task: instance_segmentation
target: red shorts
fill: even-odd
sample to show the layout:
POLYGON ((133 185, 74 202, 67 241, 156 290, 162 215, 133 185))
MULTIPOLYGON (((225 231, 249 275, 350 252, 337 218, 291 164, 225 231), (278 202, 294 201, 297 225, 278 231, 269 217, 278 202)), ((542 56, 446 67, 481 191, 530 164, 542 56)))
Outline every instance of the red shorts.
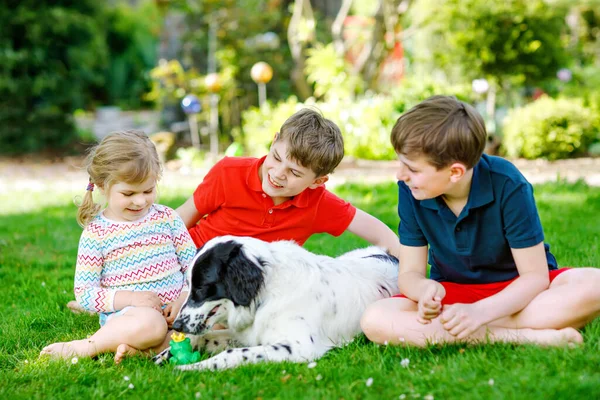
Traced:
MULTIPOLYGON (((440 282, 446 291, 446 295, 442 301, 443 305, 456 303, 471 304, 496 294, 505 288, 517 278, 507 281, 482 284, 462 284, 450 282, 440 282)), ((571 268, 561 268, 561 269, 549 271, 549 278, 551 282, 560 274, 570 269, 571 268)), ((399 294, 391 297, 400 298, 405 298, 406 296, 399 294)))

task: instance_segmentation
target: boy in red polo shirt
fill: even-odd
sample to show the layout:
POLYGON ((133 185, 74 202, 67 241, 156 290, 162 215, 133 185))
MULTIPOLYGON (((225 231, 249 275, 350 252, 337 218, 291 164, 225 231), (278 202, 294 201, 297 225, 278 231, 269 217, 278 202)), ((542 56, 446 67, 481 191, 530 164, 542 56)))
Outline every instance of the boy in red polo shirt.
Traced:
POLYGON ((390 228, 376 218, 360 210, 325 189, 328 176, 341 161, 344 155, 344 147, 341 133, 337 125, 312 109, 302 109, 290 117, 283 125, 275 137, 269 153, 260 159, 246 157, 224 158, 211 169, 194 193, 177 211, 185 223, 197 247, 201 246, 213 237, 225 235, 250 236, 266 241, 293 240, 302 245, 312 234, 325 232, 337 237, 347 230, 373 244, 387 249, 393 254, 397 254, 399 247, 398 237, 390 228))

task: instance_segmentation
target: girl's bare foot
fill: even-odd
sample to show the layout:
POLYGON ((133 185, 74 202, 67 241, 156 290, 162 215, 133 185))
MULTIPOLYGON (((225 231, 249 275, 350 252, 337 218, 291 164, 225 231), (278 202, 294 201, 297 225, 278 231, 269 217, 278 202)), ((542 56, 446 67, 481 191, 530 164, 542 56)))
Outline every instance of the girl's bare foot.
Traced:
POLYGON ((41 356, 49 356, 55 358, 59 358, 66 359, 74 357, 93 357, 96 353, 94 343, 88 339, 84 339, 82 340, 76 340, 69 342, 60 342, 49 345, 42 349, 40 353, 41 356))
POLYGON ((117 348, 115 352, 115 355, 114 360, 115 364, 119 364, 122 360, 128 356, 131 356, 136 354, 139 350, 126 344, 120 344, 117 348))

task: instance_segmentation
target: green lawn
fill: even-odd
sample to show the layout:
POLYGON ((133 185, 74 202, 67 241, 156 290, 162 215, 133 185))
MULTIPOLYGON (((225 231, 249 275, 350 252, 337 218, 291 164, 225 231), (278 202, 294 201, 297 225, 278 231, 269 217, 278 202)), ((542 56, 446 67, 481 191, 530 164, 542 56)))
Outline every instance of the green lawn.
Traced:
MULTIPOLYGON (((97 317, 71 314, 64 305, 72 299, 74 264, 81 230, 75 221, 75 207, 72 202, 73 193, 54 193, 49 185, 42 192, 27 191, 16 193, 0 193, 0 300, 2 307, 0 323, 0 397, 5 398, 141 398, 202 399, 221 398, 351 399, 356 398, 389 399, 489 399, 600 398, 600 322, 596 321, 584 330, 585 345, 575 349, 545 349, 532 346, 494 345, 484 346, 436 346, 424 349, 372 345, 361 336, 346 348, 332 351, 319 361, 315 368, 308 368, 306 364, 269 364, 246 366, 223 372, 179 373, 170 366, 157 367, 144 357, 129 358, 117 367, 108 353, 95 360, 80 360, 76 363, 38 359, 39 349, 52 342, 76 339, 88 336, 98 328, 97 317), (409 361, 405 368, 401 363, 405 359, 409 361)), ((538 205, 548 242, 561 265, 600 266, 600 188, 591 188, 581 184, 554 183, 535 187, 538 205)), ((336 192, 356 205, 380 218, 395 230, 398 222, 396 211, 397 191, 394 183, 374 186, 358 185, 337 188, 336 192)), ((349 234, 336 239, 321 235, 312 238, 305 246, 314 252, 336 255, 365 243, 349 234)), ((197 182, 190 182, 190 186, 176 191, 166 186, 161 191, 161 202, 174 207, 182 203, 197 182)))

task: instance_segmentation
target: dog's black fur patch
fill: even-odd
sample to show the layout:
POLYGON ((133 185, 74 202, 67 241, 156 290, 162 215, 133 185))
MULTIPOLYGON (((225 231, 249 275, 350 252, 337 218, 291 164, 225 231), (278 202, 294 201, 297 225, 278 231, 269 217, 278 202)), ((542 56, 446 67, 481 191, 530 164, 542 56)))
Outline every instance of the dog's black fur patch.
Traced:
POLYGON ((263 271, 243 254, 242 245, 232 241, 216 244, 211 250, 204 253, 198 258, 193 266, 192 285, 193 290, 190 294, 190 303, 197 307, 207 301, 212 301, 225 298, 231 300, 235 305, 248 306, 257 294, 264 282, 263 271))

